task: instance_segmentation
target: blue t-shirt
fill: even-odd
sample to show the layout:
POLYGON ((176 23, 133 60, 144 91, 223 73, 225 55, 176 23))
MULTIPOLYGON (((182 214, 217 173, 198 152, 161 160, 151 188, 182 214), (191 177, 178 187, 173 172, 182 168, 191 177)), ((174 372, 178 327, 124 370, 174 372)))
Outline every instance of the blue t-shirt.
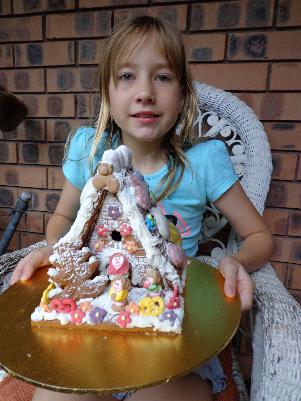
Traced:
MULTIPOLYGON (((189 163, 185 168, 182 178, 178 187, 168 198, 161 200, 158 204, 164 214, 173 215, 177 217, 177 227, 181 234, 184 250, 188 256, 195 256, 198 248, 198 241, 203 215, 208 201, 214 202, 239 180, 235 172, 225 145, 221 140, 210 140, 195 145, 184 152, 189 163)), ((95 129, 90 127, 83 127, 78 129, 71 141, 68 154, 63 166, 64 175, 72 185, 81 190, 95 171, 97 163, 101 160, 105 147, 106 134, 103 135, 93 159, 93 170, 92 175, 87 162, 92 145, 95 129)), ((160 182, 169 169, 165 164, 158 172, 143 176, 152 193, 161 193, 160 182)), ((114 150, 119 144, 116 138, 111 145, 114 150)), ((176 179, 181 172, 177 170, 176 179)))

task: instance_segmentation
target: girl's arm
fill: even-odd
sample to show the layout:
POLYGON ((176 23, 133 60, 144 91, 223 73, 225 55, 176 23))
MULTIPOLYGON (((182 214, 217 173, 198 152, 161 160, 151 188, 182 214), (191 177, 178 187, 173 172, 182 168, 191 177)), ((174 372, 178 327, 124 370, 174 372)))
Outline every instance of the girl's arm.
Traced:
POLYGON ((246 272, 252 272, 268 261, 272 255, 274 248, 274 241, 271 233, 267 225, 250 201, 238 182, 232 187, 215 202, 215 205, 228 220, 243 242, 238 252, 230 256, 224 257, 218 266, 225 279, 225 294, 231 297, 238 291, 241 299, 242 309, 249 309, 252 305, 254 284, 249 276, 246 272))
POLYGON ((80 191, 76 188, 67 180, 65 181, 62 192, 57 206, 47 225, 46 232, 46 239, 47 245, 41 248, 34 250, 19 262, 11 277, 10 284, 12 284, 19 280, 25 281, 29 279, 38 268, 49 264, 49 258, 52 253, 52 246, 63 236, 68 232, 75 218, 80 205, 80 191))

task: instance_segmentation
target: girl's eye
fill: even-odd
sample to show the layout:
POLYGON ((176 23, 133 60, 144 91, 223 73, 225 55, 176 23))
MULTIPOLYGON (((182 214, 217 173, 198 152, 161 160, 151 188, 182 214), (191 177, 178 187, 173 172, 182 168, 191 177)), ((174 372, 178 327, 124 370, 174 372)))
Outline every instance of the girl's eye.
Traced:
POLYGON ((125 81, 132 80, 134 78, 132 73, 122 73, 119 77, 119 79, 125 81))
POLYGON ((168 75, 164 74, 160 74, 156 77, 159 81, 163 82, 167 82, 170 81, 170 77, 168 75))

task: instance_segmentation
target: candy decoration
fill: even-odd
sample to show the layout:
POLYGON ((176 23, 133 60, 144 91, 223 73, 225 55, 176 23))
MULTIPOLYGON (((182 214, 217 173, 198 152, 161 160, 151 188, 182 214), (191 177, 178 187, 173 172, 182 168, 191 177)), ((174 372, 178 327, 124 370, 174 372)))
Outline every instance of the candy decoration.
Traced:
POLYGON ((162 288, 160 284, 161 284, 161 277, 160 272, 154 269, 150 269, 148 273, 148 278, 144 281, 143 286, 145 288, 149 291, 149 295, 152 297, 158 296, 161 294, 162 288))
POLYGON ((174 288, 172 296, 170 297, 168 302, 166 306, 169 309, 175 309, 179 308, 180 304, 180 300, 178 291, 178 287, 177 284, 174 288))
POLYGON ((143 210, 148 210, 151 206, 151 200, 148 192, 148 188, 144 180, 143 176, 137 173, 134 174, 128 177, 128 183, 129 185, 134 187, 135 189, 135 195, 136 205, 143 210))
POLYGON ((91 311, 92 307, 91 303, 88 301, 83 301, 85 302, 81 302, 79 305, 79 308, 84 312, 86 313, 90 311, 91 311))
POLYGON ((131 314, 139 315, 140 308, 139 305, 132 302, 131 302, 125 307, 125 311, 129 312, 131 314))
POLYGON ((156 230, 156 222, 154 218, 151 214, 147 214, 145 218, 145 222, 149 231, 152 232, 156 230))
POLYGON ((130 313, 126 311, 121 311, 118 316, 117 319, 117 321, 118 325, 122 327, 122 328, 126 328, 128 324, 130 324, 132 320, 130 316, 130 313))
POLYGON ((140 313, 144 316, 159 316, 164 310, 164 301, 161 297, 157 296, 152 298, 150 297, 146 297, 140 300, 139 304, 140 308, 140 313))
POLYGON ((108 209, 108 213, 111 218, 115 220, 117 220, 121 215, 121 214, 120 210, 118 206, 109 206, 108 209))
POLYGON ((63 312, 68 313, 76 309, 76 305, 75 301, 71 298, 65 298, 67 299, 63 299, 62 302, 63 312))
POLYGON ((55 287, 54 283, 50 283, 52 284, 49 284, 47 288, 44 291, 41 298, 41 303, 44 304, 48 304, 49 302, 49 300, 48 295, 50 291, 54 288, 55 288, 55 287))
POLYGON ((123 275, 128 273, 129 269, 129 263, 127 258, 123 253, 119 252, 117 252, 112 255, 109 260, 108 273, 110 275, 123 275))
POLYGON ((177 316, 174 312, 170 310, 166 310, 164 313, 159 316, 159 320, 162 322, 166 320, 170 320, 168 321, 172 324, 170 325, 173 326, 177 317, 177 316))
POLYGON ((124 243, 124 247, 128 252, 130 254, 134 254, 138 249, 138 245, 134 240, 132 241, 127 241, 124 243))
POLYGON ((74 324, 79 325, 83 322, 82 321, 86 314, 80 309, 75 309, 77 310, 73 310, 70 312, 71 318, 71 322, 74 324))
POLYGON ((169 222, 170 239, 169 237, 169 239, 171 243, 181 246, 182 242, 181 236, 178 230, 175 225, 171 222, 169 222))
POLYGON ((157 228, 160 234, 165 240, 169 240, 170 236, 169 223, 167 219, 162 212, 159 207, 153 207, 150 211, 155 220, 157 228))
POLYGON ((101 225, 96 226, 96 231, 99 236, 106 236, 109 231, 110 230, 106 227, 105 226, 104 224, 99 224, 101 225))
POLYGON ((94 245, 94 249, 98 252, 102 251, 105 245, 105 241, 104 240, 101 240, 97 241, 94 245))
POLYGON ((182 248, 176 244, 168 243, 166 247, 166 250, 167 254, 174 266, 181 268, 185 267, 187 262, 187 258, 182 248))
POLYGON ((120 233, 123 238, 127 237, 127 236, 131 235, 132 231, 132 227, 129 225, 125 223, 124 223, 120 226, 119 231, 120 233))
POLYGON ((64 309, 63 305, 62 300, 58 299, 59 298, 55 298, 51 300, 50 305, 50 309, 56 311, 58 313, 62 312, 64 309))
POLYGON ((99 307, 95 307, 90 311, 89 316, 93 324, 97 324, 102 323, 102 320, 103 322, 105 315, 106 317, 107 311, 104 309, 99 307))

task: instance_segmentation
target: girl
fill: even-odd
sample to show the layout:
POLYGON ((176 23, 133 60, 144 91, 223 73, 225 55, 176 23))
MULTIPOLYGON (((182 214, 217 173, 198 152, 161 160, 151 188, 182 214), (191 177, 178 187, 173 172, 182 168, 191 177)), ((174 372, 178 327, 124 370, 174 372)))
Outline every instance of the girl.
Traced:
MULTIPOLYGON (((225 280, 225 294, 232 298, 237 291, 241 299, 242 309, 251 308, 254 285, 248 273, 257 268, 270 258, 273 248, 273 240, 268 228, 241 188, 223 143, 216 140, 199 143, 193 142, 193 122, 196 114, 197 104, 190 75, 185 62, 185 56, 181 35, 171 26, 153 17, 144 16, 129 20, 112 33, 104 48, 100 69, 100 90, 102 102, 96 129, 84 127, 78 129, 71 141, 68 155, 63 167, 66 179, 59 203, 47 227, 46 236, 48 245, 33 252, 21 261, 13 274, 11 282, 29 279, 37 268, 47 264, 52 251, 52 245, 69 230, 79 208, 80 193, 85 183, 91 176, 105 149, 116 148, 121 142, 132 150, 134 167, 143 174, 148 185, 168 215, 177 212, 185 222, 187 229, 182 235, 184 249, 189 256, 195 256, 202 217, 207 198, 226 216, 236 231, 244 241, 239 253, 223 258, 218 267, 225 280)), ((129 400, 212 400, 209 384, 193 373, 179 380, 126 395, 129 400)), ((34 400, 54 400, 53 392, 37 389, 34 400)), ((96 397, 56 394, 55 400, 97 399, 96 397)), ((120 398, 125 395, 117 394, 99 398, 104 400, 120 398)))

